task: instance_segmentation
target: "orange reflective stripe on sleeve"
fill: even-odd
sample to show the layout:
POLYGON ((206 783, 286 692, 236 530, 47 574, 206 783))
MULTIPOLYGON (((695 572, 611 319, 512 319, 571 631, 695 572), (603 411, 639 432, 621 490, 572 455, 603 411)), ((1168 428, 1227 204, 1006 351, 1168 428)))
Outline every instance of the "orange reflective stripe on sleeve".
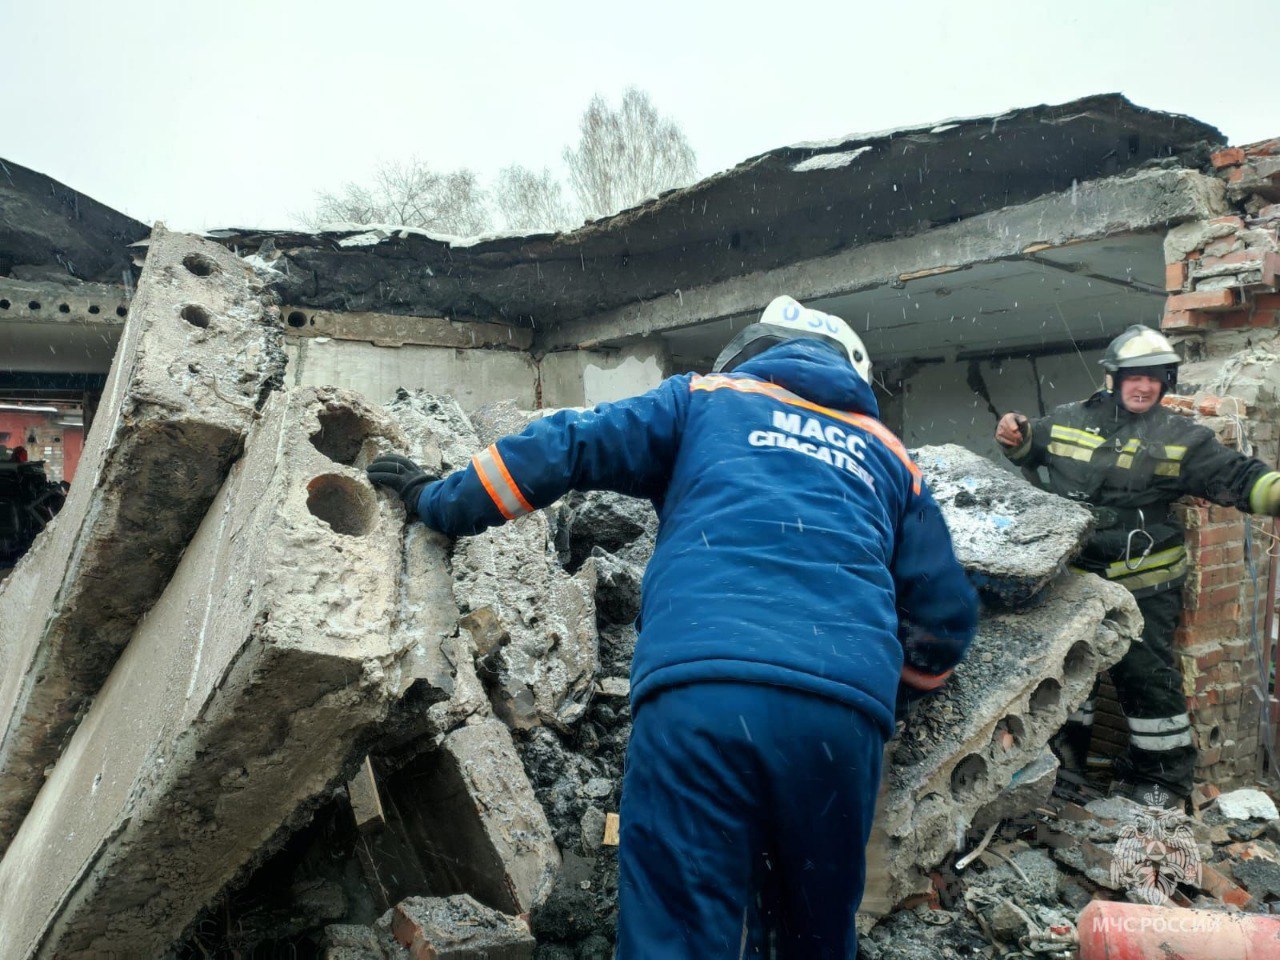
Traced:
POLYGON ((931 675, 905 665, 902 667, 901 680, 916 690, 931 691, 941 688, 954 671, 948 670, 940 674, 931 675))
POLYGON ((922 473, 919 468, 911 459, 904 445, 892 432, 876 419, 870 416, 832 409, 809 401, 777 385, 764 382, 713 374, 706 376, 695 376, 691 384, 691 390, 712 391, 725 388, 741 392, 765 395, 781 402, 827 416, 860 429, 877 437, 906 467, 911 475, 913 492, 920 494, 922 487, 922 473))
POLYGON ((515 519, 533 511, 533 507, 524 496, 515 483, 495 445, 491 445, 473 457, 472 462, 476 469, 480 481, 502 515, 508 520, 515 519))

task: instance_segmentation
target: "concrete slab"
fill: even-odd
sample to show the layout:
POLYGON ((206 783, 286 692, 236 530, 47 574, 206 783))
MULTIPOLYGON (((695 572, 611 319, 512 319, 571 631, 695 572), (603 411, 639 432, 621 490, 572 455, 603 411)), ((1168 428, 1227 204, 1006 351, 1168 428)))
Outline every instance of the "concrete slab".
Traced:
POLYGON ((76 721, 100 687, 143 614, 160 595, 243 443, 265 395, 280 384, 284 363, 278 319, 246 264, 217 244, 157 229, 77 476, 63 511, 0 588, 0 849, 8 845, 76 721))
POLYGON ((955 445, 924 447, 911 451, 947 521, 956 555, 985 600, 1004 605, 1020 605, 1032 599, 1082 547, 1094 524, 1090 513, 1085 507, 1038 489, 989 460, 955 445))
POLYGON ((1093 575, 1064 574, 1046 590, 1042 604, 1024 610, 983 616, 972 651, 940 694, 921 704, 891 746, 869 852, 869 886, 862 910, 867 917, 882 915, 908 896, 928 887, 928 872, 954 850, 979 811, 993 801, 1028 763, 1041 755, 1051 736, 1090 694, 1096 674, 1118 661, 1141 631, 1141 617, 1130 593, 1093 575))
POLYGON ((273 395, 161 599, 146 617, 73 737, 0 866, 0 956, 17 960, 157 956, 230 881, 264 855, 309 813, 308 805, 348 778, 404 685, 399 670, 406 651, 392 641, 401 559, 402 507, 374 493, 359 468, 374 450, 404 443, 389 419, 354 396, 324 390, 273 395))

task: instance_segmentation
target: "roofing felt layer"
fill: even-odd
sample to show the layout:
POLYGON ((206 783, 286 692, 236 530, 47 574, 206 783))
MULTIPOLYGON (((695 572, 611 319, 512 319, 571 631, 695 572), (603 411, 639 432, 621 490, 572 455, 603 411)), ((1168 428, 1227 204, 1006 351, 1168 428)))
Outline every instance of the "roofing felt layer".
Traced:
POLYGON ((1161 160, 1201 167, 1207 159, 1203 146, 1223 142, 1219 130, 1193 119, 1138 107, 1116 93, 1054 106, 1036 106, 993 116, 775 149, 694 184, 567 233, 457 240, 416 230, 358 227, 314 234, 285 231, 226 230, 215 235, 243 250, 269 243, 285 253, 289 269, 277 285, 285 302, 318 308, 448 316, 548 326, 683 289, 830 254, 842 249, 919 232, 1161 160))
POLYGON ((0 160, 0 276, 8 275, 15 265, 29 265, 64 269, 71 276, 84 280, 119 283, 131 259, 126 247, 150 234, 147 226, 49 177, 8 161, 0 160))

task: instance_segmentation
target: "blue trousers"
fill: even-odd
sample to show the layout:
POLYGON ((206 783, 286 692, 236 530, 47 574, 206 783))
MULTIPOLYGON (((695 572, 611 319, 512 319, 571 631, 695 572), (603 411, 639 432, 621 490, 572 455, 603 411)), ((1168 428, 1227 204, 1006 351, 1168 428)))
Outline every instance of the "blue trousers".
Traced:
POLYGON ((884 741, 878 724, 856 708, 789 688, 731 682, 702 682, 660 691, 642 702, 635 711, 622 796, 617 960, 726 960, 768 956, 771 942, 780 960, 851 960, 857 953, 855 918, 866 879, 865 851, 874 812, 884 741))

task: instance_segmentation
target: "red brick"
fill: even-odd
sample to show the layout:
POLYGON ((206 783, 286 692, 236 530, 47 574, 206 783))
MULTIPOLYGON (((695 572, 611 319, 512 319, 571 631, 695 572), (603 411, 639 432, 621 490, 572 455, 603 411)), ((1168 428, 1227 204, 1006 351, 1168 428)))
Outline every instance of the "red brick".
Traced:
POLYGON ((1242 242, 1235 234, 1211 241, 1204 247, 1203 254, 1206 259, 1217 259, 1236 251, 1242 247, 1242 242))
POLYGON ((1235 329, 1243 329, 1252 326, 1252 315, 1244 311, 1235 311, 1230 313, 1216 315, 1218 328, 1226 330, 1235 329))
MULTIPOLYGON (((1202 890, 1219 900, 1242 908, 1252 904, 1252 899, 1248 893, 1228 879, 1209 864, 1202 864, 1200 885, 1202 890)), ((1205 761, 1204 767, 1211 764, 1205 761)))
MULTIPOLYGON (((1185 622, 1190 626, 1206 626, 1211 624, 1234 629, 1238 625, 1241 609, 1238 604, 1204 606, 1188 610, 1184 615, 1185 622)), ((1206 635, 1205 639, 1211 639, 1206 635)))
POLYGON ((1263 256, 1261 271, 1261 281, 1274 289, 1280 287, 1280 254, 1269 252, 1263 256))
POLYGON ((1161 329, 1165 331, 1185 331, 1211 329, 1215 327, 1213 319, 1207 314, 1196 311, 1174 311, 1165 313, 1161 320, 1161 329))
POLYGON ((1257 215, 1258 219, 1268 219, 1280 217, 1280 204, 1272 204, 1262 208, 1257 215))
POLYGON ((1220 169, 1241 164, 1246 160, 1245 151, 1239 147, 1229 147, 1211 154, 1211 162, 1215 169, 1220 169))
POLYGON ((1260 141, 1252 144, 1247 144, 1240 147, 1248 157, 1273 156, 1280 152, 1280 138, 1273 138, 1264 141, 1260 141))
POLYGON ((1225 606, 1238 603, 1240 598, 1240 587, 1238 583, 1225 586, 1220 586, 1201 592, 1201 606, 1225 606))
POLYGON ((1179 292, 1183 290, 1187 279, 1188 271, 1188 265, 1184 262, 1179 262, 1166 265, 1166 291, 1171 292, 1179 292))
POLYGON ((1280 312, 1279 310, 1254 310, 1251 316, 1249 325, 1254 328, 1271 328, 1278 325, 1277 316, 1280 312))
POLYGON ((1198 544, 1199 548, 1221 544, 1226 544, 1238 539, 1243 535, 1239 527, 1224 525, 1204 528, 1197 531, 1198 544))
POLYGON ((1251 173, 1257 172, 1250 166, 1238 166, 1228 170, 1227 177, 1228 182, 1236 183, 1240 182, 1244 179, 1246 172, 1251 173))
MULTIPOLYGON (((1254 301, 1254 306, 1256 310, 1273 310, 1280 309, 1280 293, 1269 293, 1255 296, 1254 301)), ((1276 206, 1280 207, 1280 203, 1276 206)))
POLYGON ((1260 249, 1246 249, 1233 252, 1220 256, 1208 256, 1203 258, 1201 262, 1205 267, 1226 264, 1241 264, 1261 262, 1264 258, 1265 251, 1260 249))
POLYGON ((1214 504, 1209 509, 1209 518, 1211 522, 1240 522, 1243 516, 1233 507, 1214 504))
POLYGON ((1180 294, 1169 297, 1166 303, 1166 313, 1186 311, 1213 310, 1225 310, 1234 306, 1237 302, 1237 291, 1230 289, 1223 289, 1180 294))

